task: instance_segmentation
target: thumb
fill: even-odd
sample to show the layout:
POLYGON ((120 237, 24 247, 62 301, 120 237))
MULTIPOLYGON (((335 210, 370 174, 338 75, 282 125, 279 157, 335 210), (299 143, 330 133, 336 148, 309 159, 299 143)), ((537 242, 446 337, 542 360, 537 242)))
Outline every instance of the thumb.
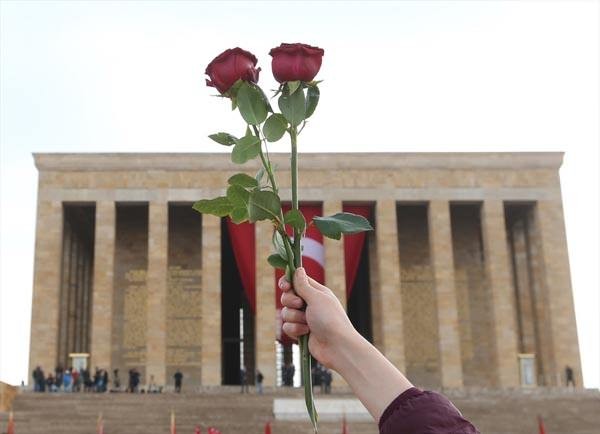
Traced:
POLYGON ((299 296, 309 305, 313 299, 316 292, 316 289, 311 286, 309 282, 304 267, 299 267, 296 271, 293 278, 293 284, 294 289, 299 296))

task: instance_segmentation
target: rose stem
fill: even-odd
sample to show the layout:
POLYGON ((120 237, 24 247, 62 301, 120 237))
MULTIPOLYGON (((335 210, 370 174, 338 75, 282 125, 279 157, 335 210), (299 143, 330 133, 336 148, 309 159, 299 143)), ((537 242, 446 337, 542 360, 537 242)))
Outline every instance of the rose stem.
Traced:
MULTIPOLYGON (((277 195, 278 190, 274 176, 271 169, 270 160, 267 163, 268 155, 268 151, 265 140, 264 140, 257 126, 252 125, 255 134, 261 142, 259 153, 263 166, 267 173, 273 189, 277 195), (262 149, 262 142, 265 142, 265 149, 267 152, 267 159, 266 159, 262 149)), ((277 229, 282 236, 284 243, 287 255, 290 258, 294 257, 289 238, 284 229, 284 219, 283 212, 281 209, 279 217, 281 224, 277 229)), ((296 267, 293 262, 289 264, 291 274, 290 278, 294 274, 296 267)))
MULTIPOLYGON (((299 342, 301 357, 301 367, 305 393, 305 399, 307 407, 313 426, 314 431, 317 432, 314 408, 314 402, 312 394, 312 385, 311 356, 308 347, 308 334, 299 337, 299 342)), ((298 194, 298 176, 297 153, 297 127, 292 126, 290 130, 291 144, 291 172, 292 194, 292 209, 299 211, 298 194)), ((302 267, 301 244, 301 233, 294 227, 294 262, 295 268, 302 267)))

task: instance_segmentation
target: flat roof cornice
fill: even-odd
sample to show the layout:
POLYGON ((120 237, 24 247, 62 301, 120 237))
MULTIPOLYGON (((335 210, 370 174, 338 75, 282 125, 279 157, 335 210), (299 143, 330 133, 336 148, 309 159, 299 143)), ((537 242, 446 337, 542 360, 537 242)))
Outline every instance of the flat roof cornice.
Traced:
MULTIPOLYGON (((301 153, 298 166, 303 170, 343 170, 347 169, 366 170, 414 168, 449 169, 559 169, 563 160, 564 152, 480 152, 468 153, 464 152, 452 153, 448 152, 416 153, 301 153)), ((144 171, 151 170, 174 171, 201 170, 210 171, 233 170, 237 167, 243 170, 259 169, 258 158, 240 167, 230 161, 230 152, 223 153, 33 153, 35 165, 39 171, 144 171)), ((270 153, 271 160, 280 167, 286 167, 289 163, 289 153, 270 153)))

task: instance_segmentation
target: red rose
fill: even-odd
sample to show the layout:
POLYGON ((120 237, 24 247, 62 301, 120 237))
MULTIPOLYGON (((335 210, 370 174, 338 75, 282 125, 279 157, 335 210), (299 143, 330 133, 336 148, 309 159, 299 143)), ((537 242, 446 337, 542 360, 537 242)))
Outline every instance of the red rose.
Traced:
POLYGON ((324 53, 323 49, 304 44, 298 43, 290 44, 282 43, 280 46, 272 49, 269 54, 273 57, 272 62, 272 70, 275 78, 279 83, 298 80, 305 82, 312 81, 320 69, 324 53))
POLYGON ((222 94, 228 91, 235 82, 240 79, 254 83, 258 82, 260 68, 256 69, 257 59, 253 54, 238 47, 226 50, 210 62, 206 69, 205 74, 209 76, 210 80, 206 80, 207 86, 215 87, 222 94))

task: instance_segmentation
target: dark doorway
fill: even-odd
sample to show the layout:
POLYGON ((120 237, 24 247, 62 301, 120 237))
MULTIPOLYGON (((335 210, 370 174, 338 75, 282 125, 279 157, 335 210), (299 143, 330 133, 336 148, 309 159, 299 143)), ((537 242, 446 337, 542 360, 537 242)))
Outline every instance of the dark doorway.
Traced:
POLYGON ((222 320, 221 324, 222 342, 222 384, 227 385, 240 385, 240 369, 243 362, 247 371, 247 379, 250 384, 254 383, 255 364, 254 349, 254 317, 245 293, 232 246, 226 221, 222 218, 221 225, 221 281, 222 285, 221 306, 222 320))
POLYGON ((548 366, 546 361, 551 359, 547 349, 551 345, 543 343, 550 342, 548 327, 540 326, 547 323, 547 309, 544 305, 544 297, 540 282, 539 265, 541 261, 539 250, 538 237, 535 222, 535 205, 531 203, 507 203, 505 207, 505 218, 510 261, 513 283, 518 336, 518 349, 520 354, 529 354, 535 357, 538 385, 544 385, 551 384, 552 379, 547 377, 546 372, 553 370, 548 366))

